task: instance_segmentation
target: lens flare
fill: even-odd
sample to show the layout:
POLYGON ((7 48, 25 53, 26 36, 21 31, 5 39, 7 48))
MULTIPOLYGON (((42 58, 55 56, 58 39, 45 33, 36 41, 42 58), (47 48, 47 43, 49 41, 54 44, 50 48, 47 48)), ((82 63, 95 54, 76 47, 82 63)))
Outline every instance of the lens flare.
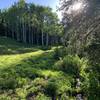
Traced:
POLYGON ((80 10, 82 7, 82 3, 80 2, 73 4, 72 9, 74 11, 80 10))

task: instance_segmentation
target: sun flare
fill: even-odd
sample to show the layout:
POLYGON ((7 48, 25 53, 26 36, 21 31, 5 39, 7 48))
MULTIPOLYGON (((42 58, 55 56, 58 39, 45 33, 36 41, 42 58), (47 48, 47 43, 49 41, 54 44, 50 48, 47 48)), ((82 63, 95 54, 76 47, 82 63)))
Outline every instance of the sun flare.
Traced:
POLYGON ((70 14, 77 11, 79 12, 82 11, 83 7, 84 9, 84 5, 83 2, 74 2, 69 8, 67 12, 69 14, 70 14))
POLYGON ((80 9, 81 9, 82 5, 82 3, 80 2, 78 3, 73 4, 72 9, 72 10, 76 11, 80 9))

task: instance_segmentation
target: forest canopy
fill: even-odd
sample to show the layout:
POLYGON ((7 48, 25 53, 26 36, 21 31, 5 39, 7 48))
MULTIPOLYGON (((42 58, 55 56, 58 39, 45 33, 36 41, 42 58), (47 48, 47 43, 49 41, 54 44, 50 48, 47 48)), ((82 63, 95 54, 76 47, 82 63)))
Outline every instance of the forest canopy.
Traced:
POLYGON ((31 44, 38 45, 47 45, 47 46, 52 44, 56 44, 60 43, 60 38, 62 35, 63 27, 60 23, 58 17, 58 16, 55 12, 54 13, 50 7, 45 7, 40 5, 36 5, 32 3, 27 4, 25 1, 26 0, 21 0, 17 3, 16 3, 10 7, 11 8, 5 9, 0 11, 0 34, 8 37, 12 37, 12 38, 17 40, 18 41, 31 44))

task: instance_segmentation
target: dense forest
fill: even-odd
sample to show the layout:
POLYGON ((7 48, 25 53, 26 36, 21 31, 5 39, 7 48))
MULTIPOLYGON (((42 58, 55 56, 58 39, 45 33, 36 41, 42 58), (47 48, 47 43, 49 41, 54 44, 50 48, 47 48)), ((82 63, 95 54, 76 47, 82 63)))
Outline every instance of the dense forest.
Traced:
POLYGON ((0 29, 1 27, 0 33, 5 36, 10 37, 17 40, 17 41, 31 44, 38 45, 45 45, 47 46, 51 44, 56 44, 60 43, 60 36, 61 38, 63 28, 59 21, 57 14, 53 12, 51 8, 49 7, 45 7, 33 4, 29 3, 31 4, 24 3, 26 2, 23 0, 21 0, 17 3, 16 3, 11 7, 7 9, 1 10, 0 13, 0 29))
POLYGON ((26 3, 25 0, 19 0, 19 2, 13 4, 10 8, 6 9, 0 10, 0 100, 100 100, 100 0, 59 0, 59 7, 57 8, 62 14, 62 20, 59 19, 57 13, 53 12, 52 8, 39 5, 36 5, 32 3, 26 3))

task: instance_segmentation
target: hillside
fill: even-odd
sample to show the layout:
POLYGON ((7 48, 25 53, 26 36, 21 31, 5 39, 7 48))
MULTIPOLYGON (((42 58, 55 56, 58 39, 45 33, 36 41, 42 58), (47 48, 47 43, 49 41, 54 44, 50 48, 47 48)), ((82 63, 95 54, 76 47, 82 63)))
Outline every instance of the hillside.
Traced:
POLYGON ((8 0, 5 4, 5 0, 1 0, 0 5, 1 3, 0 10, 0 100, 100 100, 100 0, 41 0, 8 0), (9 5, 9 7, 6 6, 9 5))
POLYGON ((51 96, 53 99, 55 95, 58 95, 58 99, 60 94, 64 95, 63 93, 66 91, 72 91, 71 88, 72 90, 71 86, 73 82, 73 80, 72 76, 68 76, 68 75, 61 71, 54 70, 53 67, 57 60, 54 57, 54 49, 56 48, 51 48, 50 50, 40 49, 40 47, 33 47, 22 44, 8 38, 2 37, 0 37, 0 100, 34 100, 32 99, 36 98, 36 100, 51 100, 51 96))

